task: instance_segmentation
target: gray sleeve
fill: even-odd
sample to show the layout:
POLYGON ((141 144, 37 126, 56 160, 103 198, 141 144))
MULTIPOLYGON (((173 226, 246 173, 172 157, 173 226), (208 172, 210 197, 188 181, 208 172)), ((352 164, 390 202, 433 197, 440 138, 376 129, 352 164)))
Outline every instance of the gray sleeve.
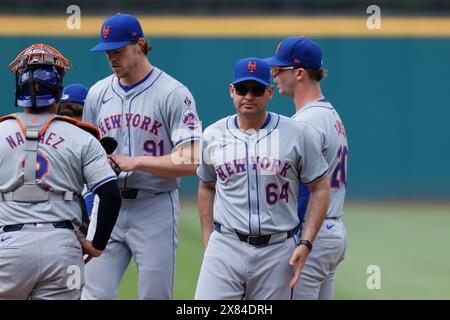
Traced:
POLYGON ((206 183, 210 182, 214 182, 218 179, 217 178, 214 166, 212 163, 210 154, 209 153, 210 148, 208 148, 208 145, 204 135, 202 136, 201 151, 201 162, 197 169, 197 174, 199 178, 200 179, 204 182, 206 183))
POLYGON ((302 132, 301 139, 302 143, 301 150, 301 157, 299 167, 300 179, 304 184, 308 184, 313 182, 325 176, 328 172, 328 165, 317 142, 318 136, 315 136, 314 129, 309 126, 304 126, 302 132))
POLYGON ((166 100, 166 110, 168 111, 168 115, 171 138, 174 148, 185 141, 194 140, 200 140, 201 134, 201 123, 197 114, 195 101, 189 90, 186 87, 182 86, 173 90, 168 96, 166 100))
POLYGON ((91 138, 88 143, 84 146, 83 151, 82 165, 83 167, 83 174, 86 184, 87 189, 93 192, 100 186, 105 183, 112 180, 116 180, 117 177, 113 170, 107 161, 107 157, 106 153, 99 142, 93 138, 91 138))
POLYGON ((326 148, 326 143, 327 143, 326 139, 326 135, 325 131, 318 127, 314 125, 311 125, 310 129, 313 141, 319 146, 322 151, 326 148))
POLYGON ((96 122, 96 118, 94 113, 95 107, 95 99, 93 95, 93 92, 92 87, 89 91, 85 100, 85 103, 83 108, 83 112, 82 121, 89 124, 96 126, 97 126, 96 122))

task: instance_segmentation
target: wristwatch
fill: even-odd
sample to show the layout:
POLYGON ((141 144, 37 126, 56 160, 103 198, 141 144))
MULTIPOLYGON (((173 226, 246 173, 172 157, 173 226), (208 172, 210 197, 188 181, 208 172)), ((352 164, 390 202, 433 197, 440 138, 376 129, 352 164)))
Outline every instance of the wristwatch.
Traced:
POLYGON ((313 244, 308 240, 301 240, 303 239, 299 240, 298 246, 303 245, 305 245, 309 250, 310 251, 312 250, 313 246, 313 244))

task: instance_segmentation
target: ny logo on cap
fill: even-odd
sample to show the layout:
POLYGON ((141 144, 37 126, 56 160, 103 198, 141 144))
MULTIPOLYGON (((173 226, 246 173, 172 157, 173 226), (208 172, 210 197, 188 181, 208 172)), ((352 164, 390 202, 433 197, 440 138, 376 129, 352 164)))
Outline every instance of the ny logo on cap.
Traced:
POLYGON ((257 68, 256 62, 249 62, 247 67, 248 67, 249 72, 253 72, 256 71, 256 66, 257 68))
POLYGON ((102 29, 103 38, 107 38, 109 36, 110 30, 110 26, 104 26, 103 31, 102 29))

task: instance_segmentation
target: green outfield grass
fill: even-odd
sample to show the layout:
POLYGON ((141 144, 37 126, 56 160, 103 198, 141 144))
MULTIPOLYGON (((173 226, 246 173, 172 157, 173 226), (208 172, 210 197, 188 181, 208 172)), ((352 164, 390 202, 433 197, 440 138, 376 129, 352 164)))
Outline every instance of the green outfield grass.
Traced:
MULTIPOLYGON (((349 234, 349 243, 345 259, 338 269, 336 285, 336 299, 450 299, 450 205, 414 204, 382 204, 347 204, 344 220, 349 234), (366 268, 371 265, 377 265, 381 271, 381 289, 369 290, 366 285, 369 275, 366 268)), ((184 202, 180 218, 179 241, 174 295, 174 299, 192 299, 201 263, 202 251, 199 221, 195 204, 184 202)), ((118 296, 119 299, 137 299, 137 282, 136 267, 132 263, 126 273, 121 285, 118 296)))

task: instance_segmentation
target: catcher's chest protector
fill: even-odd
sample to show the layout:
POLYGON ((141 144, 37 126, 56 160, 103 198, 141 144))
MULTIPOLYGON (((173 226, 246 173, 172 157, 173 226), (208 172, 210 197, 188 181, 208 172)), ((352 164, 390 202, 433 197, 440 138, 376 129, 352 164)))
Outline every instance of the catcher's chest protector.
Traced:
POLYGON ((41 114, 37 116, 33 114, 24 113, 13 114, 0 118, 0 122, 9 119, 13 119, 17 120, 22 131, 26 139, 26 153, 24 161, 24 184, 12 192, 2 193, 0 201, 10 201, 30 203, 39 203, 51 200, 55 200, 74 201, 74 193, 69 191, 47 191, 40 187, 36 182, 37 160, 37 150, 39 138, 44 135, 51 122, 57 120, 68 122, 80 127, 94 135, 98 140, 99 132, 95 127, 82 123, 70 118, 51 114, 41 114))

